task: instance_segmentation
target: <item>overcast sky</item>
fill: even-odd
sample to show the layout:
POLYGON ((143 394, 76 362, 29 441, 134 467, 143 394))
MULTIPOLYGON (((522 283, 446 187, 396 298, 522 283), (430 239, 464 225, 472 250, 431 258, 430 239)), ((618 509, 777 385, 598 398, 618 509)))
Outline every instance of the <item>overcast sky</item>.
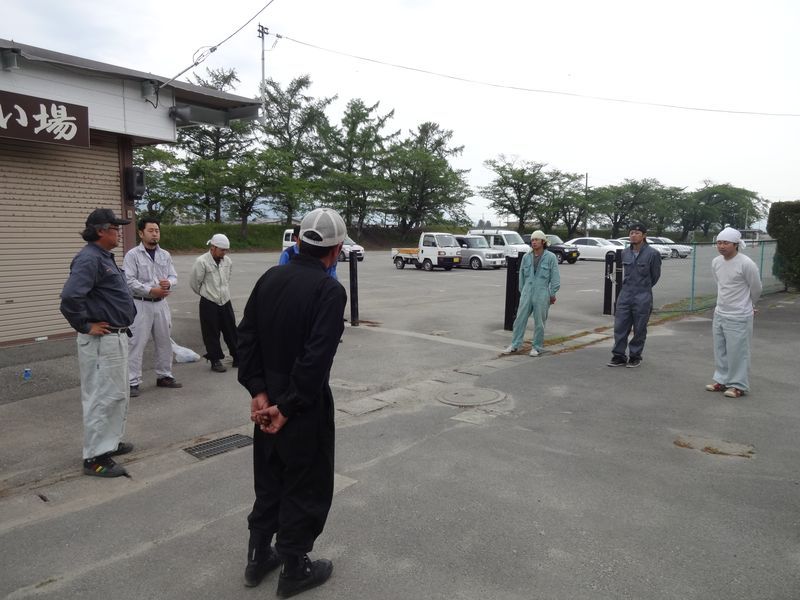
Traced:
MULTIPOLYGON (((800 142, 800 1, 673 0, 669 2, 609 0, 491 0, 273 0, 267 9, 193 71, 204 76, 206 67, 235 67, 242 82, 236 93, 255 97, 261 73, 261 40, 256 36, 259 23, 285 38, 266 37, 266 72, 284 85, 301 74, 310 74, 315 97, 338 96, 328 116, 337 122, 348 99, 380 102, 381 113, 396 110, 391 129, 408 130, 427 120, 454 131, 454 143, 465 147, 455 166, 470 169, 469 181, 475 190, 491 180, 482 162, 501 153, 588 175, 590 186, 616 184, 627 178, 655 178, 665 185, 697 189, 705 179, 752 189, 770 201, 799 200, 800 142), (486 83, 630 101, 624 103, 463 82, 359 60, 306 45, 486 83), (797 116, 770 116, 654 107, 630 102, 656 103, 722 111, 793 114, 797 116)), ((161 0, 3 0, 0 37, 61 52, 170 77, 191 66, 196 50, 220 43, 257 13, 268 0, 169 2, 161 0)), ((496 219, 484 199, 475 196, 467 212, 474 218, 496 219)))

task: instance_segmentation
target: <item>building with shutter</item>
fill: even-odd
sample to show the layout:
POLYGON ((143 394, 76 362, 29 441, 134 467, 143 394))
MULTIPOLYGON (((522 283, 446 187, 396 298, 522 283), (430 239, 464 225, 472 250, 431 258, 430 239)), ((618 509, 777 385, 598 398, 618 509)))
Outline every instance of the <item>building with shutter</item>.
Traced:
MULTIPOLYGON (((132 153, 135 146, 175 142, 179 126, 203 123, 224 126, 234 119, 256 119, 260 105, 258 101, 153 75, 0 39, 0 347, 75 334, 59 312, 60 295, 72 258, 85 243, 80 236, 89 213, 96 207, 109 208, 135 222, 135 194, 141 194, 142 174, 132 167, 132 153)), ((124 227, 122 245, 115 253, 120 264, 125 251, 137 244, 134 222, 124 227)))

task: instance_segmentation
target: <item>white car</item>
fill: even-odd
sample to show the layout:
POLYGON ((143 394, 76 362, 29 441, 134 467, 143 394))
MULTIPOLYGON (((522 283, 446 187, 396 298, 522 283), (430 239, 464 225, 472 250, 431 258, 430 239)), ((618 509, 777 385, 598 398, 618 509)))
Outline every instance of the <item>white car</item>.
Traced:
POLYGON ((566 245, 576 245, 580 253, 579 260, 596 260, 605 261, 606 253, 614 251, 619 247, 607 239, 594 237, 579 237, 565 242, 566 245))
POLYGON ((365 257, 365 251, 363 247, 355 242, 347 235, 343 243, 343 246, 338 259, 340 261, 349 261, 350 254, 354 253, 359 262, 363 261, 365 257))
MULTIPOLYGON (((365 251, 363 247, 357 244, 348 236, 344 240, 342 249, 338 258, 339 261, 348 261, 351 252, 354 252, 359 262, 364 260, 365 256, 365 251)), ((286 229, 283 234, 282 243, 282 251, 295 244, 292 240, 293 229, 286 229)))
POLYGON ((673 258, 686 258, 692 253, 692 247, 684 244, 675 243, 670 239, 662 236, 658 237, 647 237, 648 242, 652 241, 658 244, 663 245, 670 249, 673 258))
MULTIPOLYGON (((647 242, 654 250, 658 251, 662 259, 666 259, 673 256, 672 249, 662 244, 656 243, 651 243, 651 238, 647 236, 647 242)), ((618 238, 616 241, 623 243, 626 247, 630 245, 630 241, 627 237, 625 238, 618 238)))

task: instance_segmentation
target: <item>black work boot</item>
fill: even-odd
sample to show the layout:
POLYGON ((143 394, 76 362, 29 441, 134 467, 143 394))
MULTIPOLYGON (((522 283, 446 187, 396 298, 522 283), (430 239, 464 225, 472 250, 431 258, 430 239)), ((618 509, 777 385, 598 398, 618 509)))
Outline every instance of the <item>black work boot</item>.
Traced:
POLYGON ((331 561, 324 559, 317 560, 312 562, 306 554, 298 557, 286 557, 279 579, 277 590, 277 596, 281 598, 287 598, 318 586, 328 580, 333 570, 333 566, 331 561))
POLYGON ((264 577, 273 570, 280 566, 281 562, 280 558, 270 544, 270 539, 262 533, 256 532, 251 532, 248 547, 248 558, 244 576, 246 587, 254 587, 260 584, 264 577))

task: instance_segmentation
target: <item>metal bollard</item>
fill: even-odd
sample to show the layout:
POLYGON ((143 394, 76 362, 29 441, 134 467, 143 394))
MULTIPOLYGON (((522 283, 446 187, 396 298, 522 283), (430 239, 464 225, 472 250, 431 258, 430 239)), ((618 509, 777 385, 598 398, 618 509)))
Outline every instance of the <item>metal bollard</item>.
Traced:
POLYGON ((614 305, 614 314, 616 311, 616 303, 622 287, 624 270, 623 272, 622 253, 622 249, 618 249, 615 253, 616 254, 615 261, 615 282, 614 305))
POLYGON ((603 315, 609 315, 613 314, 612 310, 613 280, 615 257, 615 251, 608 251, 605 256, 604 283, 603 306, 603 315))
POLYGON ((352 326, 359 326, 358 290, 357 265, 358 263, 356 253, 351 251, 349 255, 350 299, 351 316, 350 321, 352 326))
POLYGON ((520 252, 517 257, 506 257, 507 273, 506 284, 504 323, 504 330, 510 331, 513 330, 513 326, 517 310, 519 304, 520 294, 518 288, 518 279, 519 269, 522 259, 526 253, 520 252))

